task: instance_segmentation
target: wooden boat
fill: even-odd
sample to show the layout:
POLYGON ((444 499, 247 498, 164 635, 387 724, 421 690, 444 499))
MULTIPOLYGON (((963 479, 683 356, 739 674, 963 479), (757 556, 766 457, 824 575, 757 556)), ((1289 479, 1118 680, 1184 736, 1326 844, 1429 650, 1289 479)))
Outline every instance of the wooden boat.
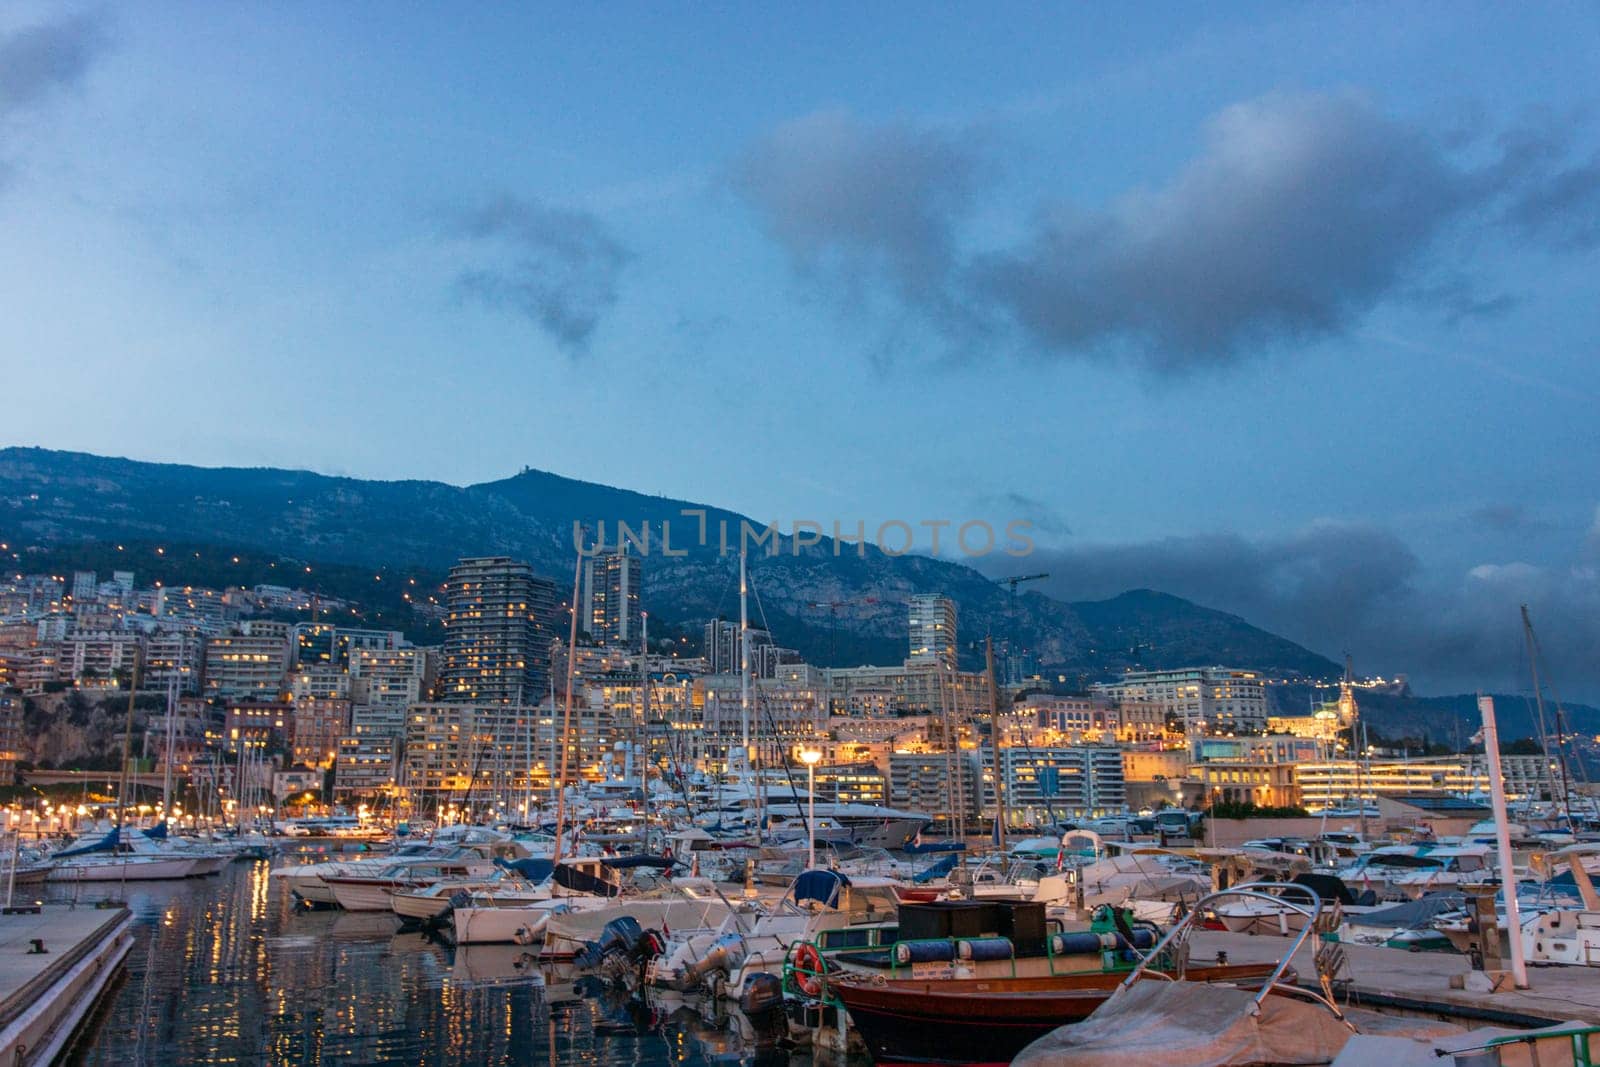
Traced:
MULTIPOLYGON (((1065 1024, 1083 1020, 1102 1004, 1128 975, 1123 971, 1012 978, 997 978, 876 981, 860 974, 828 978, 828 988, 847 1008, 851 1022, 878 1066, 901 1063, 1006 1064, 1029 1043, 1065 1024)), ((1275 963, 1190 966, 1184 976, 1188 982, 1259 982, 1271 976, 1275 963)))

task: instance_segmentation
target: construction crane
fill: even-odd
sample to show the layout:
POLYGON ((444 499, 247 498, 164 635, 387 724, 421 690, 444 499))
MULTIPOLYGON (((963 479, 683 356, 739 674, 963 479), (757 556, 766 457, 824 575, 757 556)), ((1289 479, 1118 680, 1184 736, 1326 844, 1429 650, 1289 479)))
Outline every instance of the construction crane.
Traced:
POLYGON ((827 609, 833 617, 830 638, 830 661, 829 666, 837 666, 837 639, 839 614, 841 608, 855 604, 878 604, 878 597, 866 597, 857 599, 807 602, 806 607, 817 609, 827 609))
POLYGON ((1016 595, 1018 585, 1023 583, 1045 579, 1051 577, 1047 572, 1026 575, 1009 577, 995 580, 997 584, 1007 586, 1011 594, 1016 595))

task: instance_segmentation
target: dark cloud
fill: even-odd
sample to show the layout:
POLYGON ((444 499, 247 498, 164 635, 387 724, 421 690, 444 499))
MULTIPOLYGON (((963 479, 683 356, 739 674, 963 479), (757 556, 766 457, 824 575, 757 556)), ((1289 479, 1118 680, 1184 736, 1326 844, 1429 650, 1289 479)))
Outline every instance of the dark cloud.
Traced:
MULTIPOLYGON (((1133 588, 1153 588, 1228 612, 1335 659, 1350 650, 1361 670, 1410 674, 1428 693, 1525 686, 1527 666, 1521 647, 1520 606, 1527 603, 1538 628, 1543 652, 1563 694, 1576 699, 1600 700, 1600 571, 1582 556, 1565 565, 1538 565, 1517 561, 1480 564, 1454 574, 1428 573, 1411 547, 1389 531, 1365 524, 1323 521, 1289 535, 1255 539, 1229 534, 1181 537, 1128 545, 1088 545, 1035 551, 1027 568, 1051 573, 1040 590, 1065 600, 1102 599, 1133 588)), ((1531 521, 1508 509, 1497 513, 1510 522, 1531 521)), ((1600 535, 1599 511, 1593 535, 1600 535)))
POLYGON ((1034 343, 1052 350, 1087 350, 1128 342, 1149 362, 1164 369, 1230 360, 1247 346, 1337 333, 1404 280, 1443 227, 1479 195, 1474 175, 1454 167, 1424 131, 1392 119, 1356 96, 1275 95, 1230 107, 1209 121, 1201 152, 1164 186, 1128 193, 1103 210, 1085 211, 1061 204, 1042 214, 1035 237, 1020 249, 988 257, 975 265, 976 286, 1019 324, 1034 343))
POLYGON ((1543 241, 1559 249, 1586 249, 1600 244, 1600 155, 1580 164, 1562 168, 1535 178, 1514 197, 1506 212, 1506 221, 1526 236, 1543 241))
POLYGON ((801 273, 844 282, 853 294, 881 281, 892 285, 901 299, 923 308, 950 307, 946 289, 955 258, 953 227, 969 206, 979 170, 978 154, 964 140, 902 122, 869 124, 844 111, 824 111, 786 122, 758 142, 735 164, 731 184, 755 210, 768 231, 786 250, 801 273))
POLYGON ((1101 206, 1079 206, 1061 198, 1038 210, 1020 241, 975 254, 957 240, 985 166, 976 138, 899 123, 869 124, 840 111, 816 114, 784 124, 750 150, 736 168, 735 184, 803 273, 842 277, 852 301, 887 295, 968 350, 1014 336, 1026 350, 1053 355, 1128 358, 1162 372, 1226 365, 1259 351, 1341 334, 1382 301, 1403 302, 1432 309, 1450 320, 1503 313, 1512 303, 1504 294, 1480 292, 1461 262, 1482 233, 1493 232, 1575 249, 1600 242, 1600 162, 1571 163, 1574 120, 1541 115, 1489 138, 1481 119, 1474 133, 1439 133, 1386 114, 1362 95, 1348 94, 1274 94, 1228 107, 1207 122, 1198 152, 1163 183, 1126 192, 1101 206))
POLYGON ((87 14, 79 14, 24 28, 0 39, 0 116, 5 116, 36 103, 60 90, 77 84, 108 41, 103 19, 87 14))
POLYGON ((1047 534, 1058 536, 1069 536, 1073 530, 1064 518, 1054 507, 1036 497, 1013 491, 1002 493, 984 494, 976 499, 977 506, 986 509, 997 509, 1005 513, 999 517, 1002 523, 1018 520, 1031 523, 1032 529, 1047 534))
POLYGON ((615 305, 620 274, 632 256, 594 216, 507 196, 496 200, 460 219, 455 231, 492 255, 494 263, 462 272, 456 281, 459 292, 495 307, 510 307, 526 316, 572 354, 584 352, 602 316, 615 305))
POLYGON ((1420 565, 1408 547, 1387 531, 1361 524, 1320 522, 1285 537, 1251 540, 1235 534, 1199 535, 1128 545, 1088 545, 1039 550, 1030 559, 1051 574, 1043 590, 1063 599, 1101 599, 1134 588, 1152 588, 1236 613, 1259 625, 1294 636, 1313 634, 1321 640, 1340 632, 1353 632, 1408 593, 1420 565))
POLYGON ((1465 522, 1471 526, 1508 534, 1543 533, 1555 529, 1553 524, 1537 516, 1520 503, 1491 503, 1475 509, 1465 517, 1465 522))

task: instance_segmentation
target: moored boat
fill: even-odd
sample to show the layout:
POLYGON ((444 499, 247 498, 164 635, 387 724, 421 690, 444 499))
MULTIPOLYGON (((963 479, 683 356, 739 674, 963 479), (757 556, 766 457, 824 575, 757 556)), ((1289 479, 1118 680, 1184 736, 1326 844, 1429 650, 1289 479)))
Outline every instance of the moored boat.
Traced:
MULTIPOLYGON (((1125 971, 1078 973, 1039 977, 880 981, 858 973, 829 980, 827 988, 848 1010, 850 1023, 860 1035, 876 1063, 1006 1064, 1028 1044, 1063 1025, 1083 1020, 1108 999, 1125 977, 1125 971)), ((1199 982, 1225 981, 1236 982, 1260 981, 1272 973, 1273 964, 1234 964, 1188 968, 1186 979, 1199 982)))

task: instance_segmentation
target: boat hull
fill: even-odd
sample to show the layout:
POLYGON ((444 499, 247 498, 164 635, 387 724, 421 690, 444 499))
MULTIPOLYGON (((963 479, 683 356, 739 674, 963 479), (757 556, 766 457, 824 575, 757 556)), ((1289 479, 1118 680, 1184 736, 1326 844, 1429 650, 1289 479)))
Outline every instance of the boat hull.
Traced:
MULTIPOLYGON (((1079 1022, 1094 1012, 1126 976, 1121 973, 1095 973, 1023 979, 890 980, 881 984, 868 980, 832 982, 830 988, 847 1008, 851 1021, 876 1063, 1007 1064, 1030 1043, 1062 1025, 1079 1022)), ((1191 981, 1265 979, 1274 964, 1189 968, 1186 978, 1191 981)))
POLYGON ((550 916, 549 907, 478 907, 456 908, 452 916, 455 943, 459 945, 512 943, 526 945, 541 941, 550 916))
POLYGON ((391 899, 396 890, 413 888, 390 881, 333 879, 326 881, 338 906, 352 912, 392 911, 391 899))
POLYGON ((192 876, 197 861, 186 858, 163 858, 150 860, 134 860, 112 859, 84 863, 62 862, 50 871, 49 881, 61 882, 176 880, 192 876))

